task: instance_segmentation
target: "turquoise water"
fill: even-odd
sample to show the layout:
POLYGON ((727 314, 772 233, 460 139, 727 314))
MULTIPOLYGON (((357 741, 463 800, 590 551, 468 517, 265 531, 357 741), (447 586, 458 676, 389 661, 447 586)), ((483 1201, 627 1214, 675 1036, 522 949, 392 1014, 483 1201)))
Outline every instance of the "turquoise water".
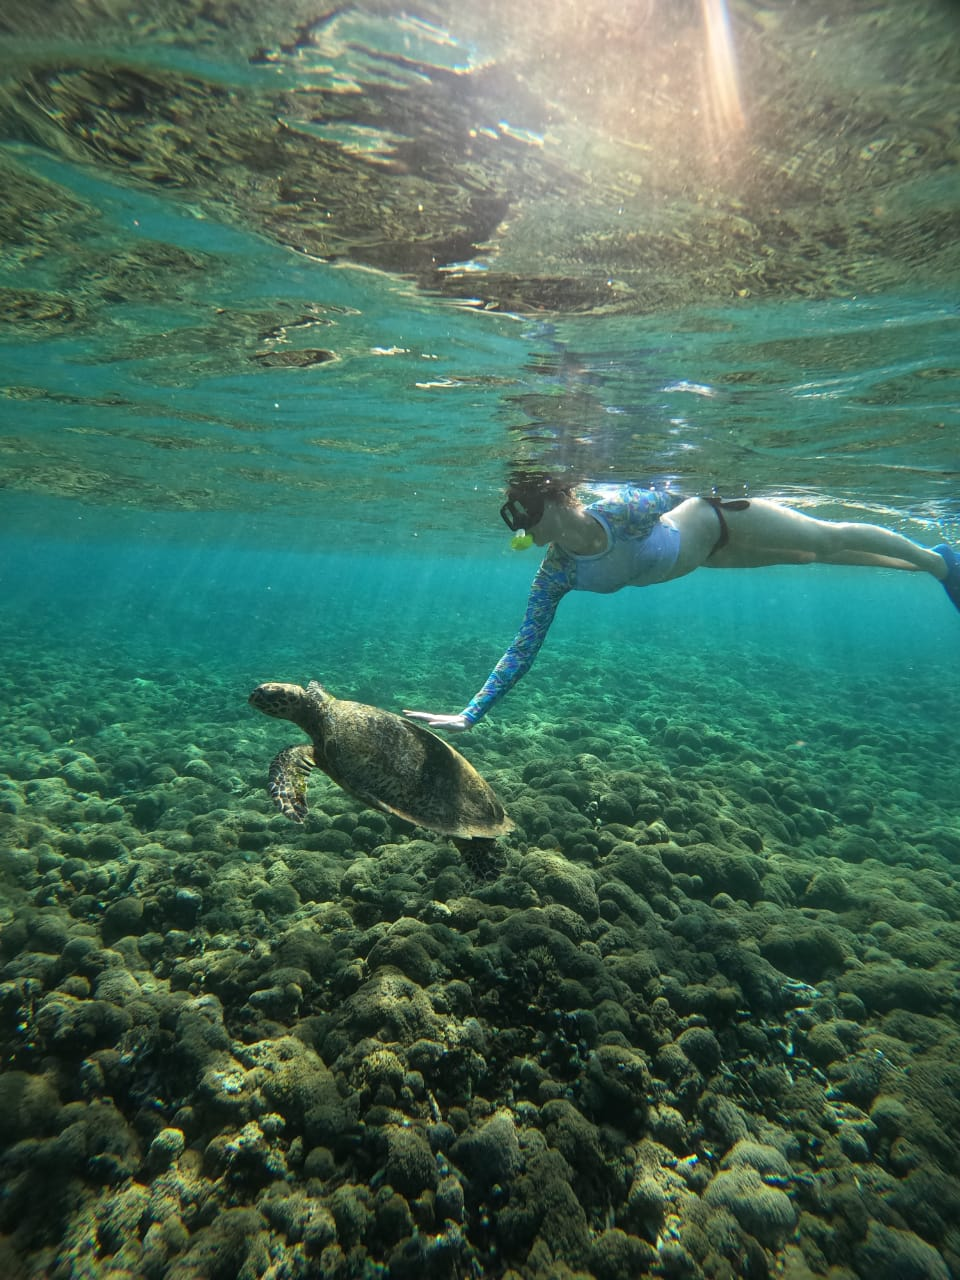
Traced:
MULTIPOLYGON (((0 683, 0 1273, 9 1277, 587 1279, 780 1276, 883 1280, 960 1274, 957 975, 960 970, 959 614, 929 575, 820 566, 696 573, 663 587, 567 596, 532 671, 457 747, 493 788, 516 826, 493 846, 457 843, 354 799, 316 769, 302 826, 277 813, 267 791, 270 761, 305 734, 246 701, 261 681, 322 682, 334 696, 382 708, 457 712, 481 685, 519 626, 538 553, 513 551, 496 512, 513 471, 780 499, 818 517, 880 523, 925 544, 960 543, 956 10, 948 5, 559 5, 451 4, 418 11, 362 3, 319 14, 302 6, 6 7, 0 18, 0 683)), ((367 800, 387 759, 360 764, 367 800)))

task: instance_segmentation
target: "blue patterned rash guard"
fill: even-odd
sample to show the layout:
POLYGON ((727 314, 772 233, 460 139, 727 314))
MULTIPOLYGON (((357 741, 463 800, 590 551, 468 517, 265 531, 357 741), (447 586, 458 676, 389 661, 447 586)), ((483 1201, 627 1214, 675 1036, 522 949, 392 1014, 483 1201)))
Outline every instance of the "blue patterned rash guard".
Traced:
POLYGON ((586 507, 607 533, 607 547, 597 555, 578 556, 552 543, 533 581, 523 621, 514 640, 481 689, 461 713, 471 725, 476 723, 530 668, 543 643, 561 599, 572 589, 609 593, 630 585, 649 585, 669 577, 679 550, 679 532, 671 525, 660 519, 678 500, 663 491, 624 486, 586 507))

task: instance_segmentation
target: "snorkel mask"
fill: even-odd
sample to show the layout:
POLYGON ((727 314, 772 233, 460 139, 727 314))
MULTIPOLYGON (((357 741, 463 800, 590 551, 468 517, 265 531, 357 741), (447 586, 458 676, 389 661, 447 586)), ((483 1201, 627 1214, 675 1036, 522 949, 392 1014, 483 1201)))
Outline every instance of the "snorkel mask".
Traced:
POLYGON ((530 531, 543 516, 545 503, 543 494, 533 489, 523 491, 516 490, 509 493, 507 500, 500 509, 500 514, 506 525, 515 535, 511 540, 510 545, 513 550, 524 550, 533 545, 534 539, 530 531))
POLYGON ((511 532, 529 531, 539 522, 543 515, 545 507, 545 499, 543 494, 535 490, 512 491, 500 509, 500 515, 511 532))

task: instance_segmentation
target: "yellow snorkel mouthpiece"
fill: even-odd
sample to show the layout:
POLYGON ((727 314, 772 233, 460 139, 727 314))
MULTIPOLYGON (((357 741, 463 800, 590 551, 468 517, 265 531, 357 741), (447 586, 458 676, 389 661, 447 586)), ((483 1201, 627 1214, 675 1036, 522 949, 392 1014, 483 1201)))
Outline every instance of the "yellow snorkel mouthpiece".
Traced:
POLYGON ((518 532, 511 540, 510 545, 512 549, 520 551, 528 548, 533 545, 534 540, 532 534, 525 532, 518 532))

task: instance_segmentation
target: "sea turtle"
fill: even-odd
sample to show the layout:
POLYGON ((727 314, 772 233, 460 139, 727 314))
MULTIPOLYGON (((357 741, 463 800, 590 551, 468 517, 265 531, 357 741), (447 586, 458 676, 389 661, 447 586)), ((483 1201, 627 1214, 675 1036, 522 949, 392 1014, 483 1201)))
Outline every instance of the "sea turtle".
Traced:
POLYGON ((308 812, 305 795, 306 777, 315 766, 323 770, 340 786, 364 804, 458 840, 490 840, 514 828, 493 790, 467 760, 446 742, 419 724, 379 708, 333 697, 315 680, 306 687, 287 683, 263 683, 248 697, 251 704, 265 714, 294 722, 312 739, 312 744, 290 746, 278 754, 269 768, 269 789, 281 814, 300 824, 308 812))

